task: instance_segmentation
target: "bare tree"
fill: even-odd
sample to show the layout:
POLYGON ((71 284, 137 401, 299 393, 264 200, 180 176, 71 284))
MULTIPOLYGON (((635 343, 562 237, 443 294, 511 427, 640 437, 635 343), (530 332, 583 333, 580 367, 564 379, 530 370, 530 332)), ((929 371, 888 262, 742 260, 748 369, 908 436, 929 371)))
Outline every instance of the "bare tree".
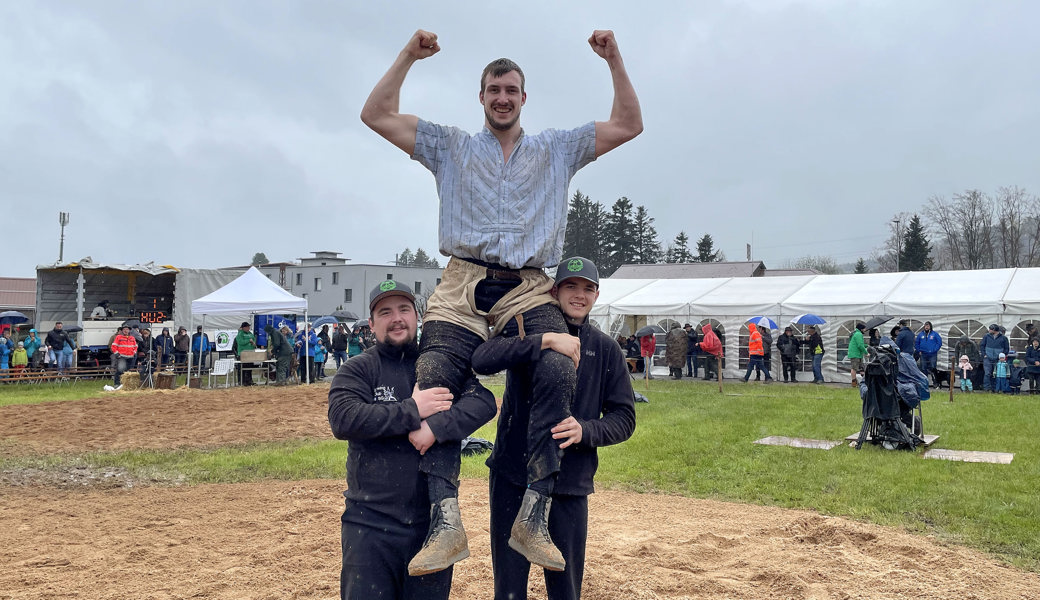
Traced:
POLYGON ((986 268, 992 265, 993 249, 992 237, 994 214, 993 203, 987 195, 978 190, 968 190, 963 193, 954 195, 953 202, 948 202, 941 196, 932 196, 929 200, 925 212, 942 238, 943 245, 939 262, 945 266, 948 258, 951 268, 968 270, 986 268))
POLYGON ((799 258, 792 262, 788 260, 785 264, 785 268, 807 269, 811 269, 824 274, 838 274, 842 272, 832 257, 822 255, 816 256, 807 255, 799 258))
POLYGON ((1001 266, 1011 268, 1022 266, 1021 262, 1022 254, 1022 220, 1025 201, 1027 197, 1025 190, 1016 186, 998 188, 995 201, 999 217, 996 230, 999 236, 999 246, 1001 266))
POLYGON ((877 272, 897 272, 897 252, 903 249, 903 236, 905 235, 907 226, 913 214, 905 211, 894 214, 890 222, 891 234, 880 247, 873 249, 872 258, 878 265, 877 272))

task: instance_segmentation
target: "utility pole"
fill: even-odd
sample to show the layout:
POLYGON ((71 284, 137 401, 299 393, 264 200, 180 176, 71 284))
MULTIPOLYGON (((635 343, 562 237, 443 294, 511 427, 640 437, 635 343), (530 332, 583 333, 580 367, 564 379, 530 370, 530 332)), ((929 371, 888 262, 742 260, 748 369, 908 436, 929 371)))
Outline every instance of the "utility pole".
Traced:
POLYGON ((69 222, 69 212, 59 212, 59 221, 61 228, 59 255, 58 264, 62 264, 63 260, 64 232, 65 227, 69 222))
POLYGON ((900 272, 900 219, 896 218, 893 218, 891 223, 895 224, 895 272, 900 272))

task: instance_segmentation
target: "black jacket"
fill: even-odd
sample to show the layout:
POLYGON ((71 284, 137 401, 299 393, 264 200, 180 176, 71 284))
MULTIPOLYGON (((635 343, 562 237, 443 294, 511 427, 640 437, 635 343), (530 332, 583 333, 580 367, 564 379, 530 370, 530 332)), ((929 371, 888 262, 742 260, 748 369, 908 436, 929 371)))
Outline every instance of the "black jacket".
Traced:
POLYGON ((64 344, 68 341, 70 345, 74 347, 67 333, 63 330, 52 329, 52 330, 48 332, 45 338, 45 344, 55 352, 60 352, 64 349, 64 344))
MULTIPOLYGON (((630 438, 635 429, 634 398, 626 363, 618 344, 608 336, 586 323, 580 326, 568 325, 571 334, 579 338, 581 345, 581 357, 577 371, 577 387, 571 413, 582 426, 582 441, 565 449, 554 493, 569 495, 587 495, 594 492, 593 478, 598 467, 597 447, 620 443, 630 438)), ((474 370, 483 374, 493 373, 509 368, 495 446, 486 464, 516 486, 526 486, 528 404, 517 399, 531 397, 530 364, 541 358, 541 335, 531 335, 523 339, 496 337, 477 348, 472 360, 474 370)))
POLYGON ((699 340, 695 328, 692 328, 687 331, 687 355, 697 355, 699 352, 699 340))
POLYGON ((801 341, 795 336, 784 333, 779 336, 776 343, 778 349, 783 357, 792 358, 798 357, 797 356, 801 346, 801 341))
POLYGON ((349 341, 349 335, 338 330, 332 337, 332 351, 345 351, 348 349, 349 341))
MULTIPOLYGON (((335 438, 349 441, 346 466, 348 490, 343 494, 349 499, 407 525, 429 520, 429 505, 426 484, 419 472, 420 455, 407 438, 408 433, 421 427, 418 410, 411 396, 415 383, 415 365, 418 352, 414 344, 406 350, 378 343, 374 348, 345 363, 333 378, 329 394, 329 422, 335 438)), ((427 422, 439 441, 459 441, 493 418, 496 409, 494 396, 471 379, 465 388, 471 391, 457 399, 451 409, 429 417, 427 422)))

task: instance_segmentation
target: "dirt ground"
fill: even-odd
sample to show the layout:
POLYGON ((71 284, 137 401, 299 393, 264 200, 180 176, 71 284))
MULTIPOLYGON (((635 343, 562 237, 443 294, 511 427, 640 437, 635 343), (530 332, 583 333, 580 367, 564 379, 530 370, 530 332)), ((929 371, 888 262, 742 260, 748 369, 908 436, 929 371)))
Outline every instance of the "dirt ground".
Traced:
MULTIPOLYGON (((339 561, 338 518, 342 508, 342 480, 187 486, 158 486, 132 480, 126 473, 78 470, 62 473, 25 470, 0 472, 0 599, 77 598, 225 598, 229 599, 336 598, 339 561)), ((898 531, 805 512, 650 494, 602 491, 590 497, 590 529, 584 595, 589 600, 711 598, 769 599, 1030 599, 1040 597, 1040 576, 1015 569, 977 552, 898 531)), ((325 420, 325 387, 304 388, 214 391, 184 390, 142 393, 114 393, 93 400, 0 408, 0 442, 5 453, 18 455, 134 448, 208 447, 251 441, 330 437, 325 420)), ((473 556, 456 566, 452 597, 465 599, 492 597, 485 482, 464 480, 460 498, 473 556)), ((540 577, 531 577, 531 598, 545 597, 540 577)))

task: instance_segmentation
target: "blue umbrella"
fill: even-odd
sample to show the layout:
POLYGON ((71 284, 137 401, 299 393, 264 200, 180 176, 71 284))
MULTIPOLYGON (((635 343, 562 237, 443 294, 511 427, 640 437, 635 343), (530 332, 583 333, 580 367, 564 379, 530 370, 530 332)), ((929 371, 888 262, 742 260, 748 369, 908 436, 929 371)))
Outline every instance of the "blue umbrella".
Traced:
POLYGON ((0 324, 17 324, 26 322, 29 320, 27 316, 18 311, 11 310, 9 311, 0 312, 0 324))
POLYGON ((338 321, 335 317, 331 316, 323 316, 313 322, 312 327, 318 331, 324 325, 328 324, 334 327, 338 325, 338 321))
POLYGON ((745 322, 755 324, 760 327, 766 327, 770 329, 779 329, 776 323, 772 320, 767 317, 763 316, 753 316, 745 322))
POLYGON ((814 314, 808 313, 803 313, 805 314, 798 315, 791 320, 791 324, 814 325, 818 325, 826 323, 824 319, 814 314))

